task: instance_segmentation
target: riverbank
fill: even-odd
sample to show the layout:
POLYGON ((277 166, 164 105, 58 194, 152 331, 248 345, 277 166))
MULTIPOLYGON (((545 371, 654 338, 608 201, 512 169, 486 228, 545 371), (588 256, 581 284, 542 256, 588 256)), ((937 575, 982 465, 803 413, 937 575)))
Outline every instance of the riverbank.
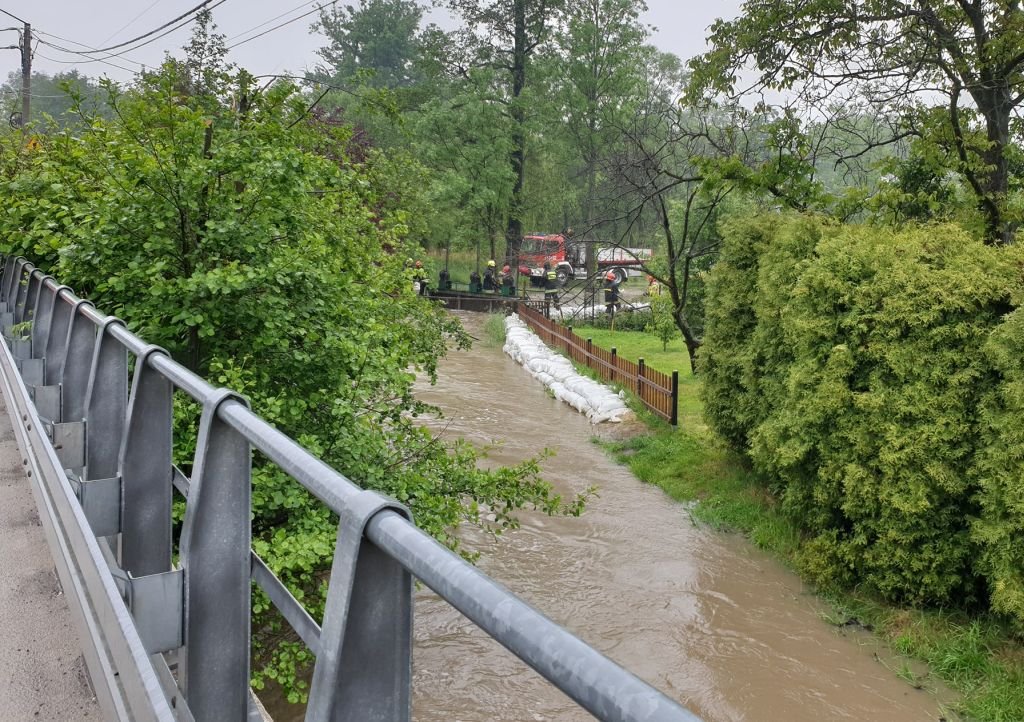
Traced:
MULTIPOLYGON (((659 353, 662 343, 649 334, 594 329, 586 333, 604 347, 616 346, 623 358, 645 357, 652 366, 664 370, 679 369, 681 389, 680 427, 675 430, 651 416, 640 413, 647 425, 647 433, 604 446, 643 481, 660 487, 676 501, 692 503, 692 517, 715 528, 742 534, 792 567, 800 541, 799 530, 780 511, 769 487, 738 457, 723 447, 702 422, 698 379, 689 373, 689 363, 681 341, 675 341, 668 351, 659 353)), ((1024 719, 1024 646, 1003 620, 951 610, 918 610, 890 605, 851 590, 817 590, 833 610, 824 618, 838 627, 857 627, 871 631, 890 646, 897 657, 883 661, 916 689, 947 685, 962 696, 954 709, 966 719, 982 722, 1007 722, 1024 719)))
MULTIPOLYGON (((864 630, 851 627, 838 633, 821 619, 832 612, 792 572, 736 534, 719 534, 708 525, 694 523, 688 510, 592 444, 594 435, 619 434, 642 423, 596 424, 555 398, 492 339, 492 321, 483 314, 456 313, 478 342, 470 351, 453 351, 438 367, 437 384, 417 383, 416 397, 443 410, 444 417, 426 421, 431 429, 487 450, 487 466, 511 465, 547 449, 542 474, 558 494, 571 495, 592 487, 599 488, 580 517, 549 516, 542 510, 523 510, 519 525, 495 540, 466 527, 461 531, 466 548, 480 553, 479 568, 637 676, 659 688, 709 722, 786 719, 792 722, 850 719, 925 722, 947 719, 948 696, 915 690, 876 660, 886 652, 864 630)), ((460 615, 424 589, 417 597, 413 714, 419 720, 584 722, 589 716, 466 622, 460 615)))

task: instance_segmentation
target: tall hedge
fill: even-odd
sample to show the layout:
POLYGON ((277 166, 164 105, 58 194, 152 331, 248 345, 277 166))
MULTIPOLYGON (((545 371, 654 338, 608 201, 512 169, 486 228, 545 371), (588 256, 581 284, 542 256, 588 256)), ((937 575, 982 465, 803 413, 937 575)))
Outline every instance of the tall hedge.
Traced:
POLYGON ((799 564, 819 583, 864 584, 890 599, 940 604, 981 599, 985 581, 994 591, 1013 588, 1018 611, 1024 609, 1021 556, 1003 549, 1024 531, 1024 502, 1011 503, 1014 491, 1020 496, 1021 433, 1011 422, 1024 406, 1023 331, 1013 331, 1010 293, 1019 286, 1024 255, 1017 247, 990 248, 951 225, 897 231, 878 227, 832 225, 810 217, 751 219, 725 227, 724 273, 711 276, 709 317, 726 323, 708 335, 705 372, 711 424, 778 487, 785 506, 807 533, 799 564), (748 271, 745 288, 736 278, 735 251, 748 271), (762 231, 755 243, 738 249, 751 235, 750 224, 760 222, 762 231), (739 333, 729 335, 738 318, 747 320, 739 333))
MULTIPOLYGON (((979 546, 978 566, 988 581, 992 605, 996 611, 1010 614, 1024 625, 1024 309, 1019 308, 1008 315, 1001 326, 991 335, 985 348, 986 355, 1000 375, 1000 384, 986 397, 982 410, 983 445, 976 471, 979 488, 980 517, 973 524, 973 536, 979 546)), ((1017 293, 1013 301, 1020 307, 1024 299, 1017 293)))

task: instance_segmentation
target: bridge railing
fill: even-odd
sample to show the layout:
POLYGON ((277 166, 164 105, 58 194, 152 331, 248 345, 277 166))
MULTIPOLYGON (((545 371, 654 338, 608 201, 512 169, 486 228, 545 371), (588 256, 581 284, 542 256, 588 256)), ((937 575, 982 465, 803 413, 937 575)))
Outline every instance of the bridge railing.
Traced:
POLYGON ((260 586, 316 657, 306 720, 411 720, 413 580, 417 578, 596 717, 605 720, 697 720, 694 715, 566 631, 415 527, 400 504, 350 482, 251 411, 238 395, 208 383, 126 329, 119 319, 105 315, 23 259, 8 257, 0 281, 0 380, 65 593, 78 625, 96 694, 107 718, 126 720, 257 720, 261 714, 249 688, 251 583, 260 586), (256 448, 340 516, 322 627, 318 625, 251 549, 251 454, 256 448), (173 394, 185 393, 203 407, 190 479, 172 461, 173 394), (175 488, 187 499, 176 560, 172 555, 172 495, 175 488))

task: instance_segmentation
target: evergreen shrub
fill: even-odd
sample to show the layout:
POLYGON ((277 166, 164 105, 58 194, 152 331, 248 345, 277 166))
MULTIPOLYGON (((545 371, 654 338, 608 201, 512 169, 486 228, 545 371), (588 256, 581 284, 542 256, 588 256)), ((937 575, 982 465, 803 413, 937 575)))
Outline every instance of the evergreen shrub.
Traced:
POLYGON ((775 215, 727 223, 722 259, 710 280, 707 342, 702 352, 708 422, 778 490, 784 506, 806 533, 798 563, 805 574, 820 584, 863 585, 892 600, 932 604, 983 602, 987 583, 995 608, 1024 617, 1024 494, 1021 484, 1024 434, 1019 423, 1024 405, 1024 320, 1012 311, 1011 293, 1020 287, 1023 253, 1015 246, 990 248, 955 226, 929 226, 902 230, 835 224, 810 217, 775 215))

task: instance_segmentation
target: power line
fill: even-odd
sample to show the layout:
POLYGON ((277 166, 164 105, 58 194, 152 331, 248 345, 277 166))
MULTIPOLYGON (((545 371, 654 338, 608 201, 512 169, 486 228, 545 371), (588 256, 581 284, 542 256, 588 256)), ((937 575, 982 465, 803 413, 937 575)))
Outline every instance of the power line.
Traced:
MULTIPOLYGON (((162 33, 150 38, 144 42, 116 53, 105 54, 104 58, 121 58, 144 68, 145 64, 127 57, 124 53, 133 52, 170 34, 194 21, 196 17, 192 16, 177 25, 166 30, 162 33)), ((88 49, 84 51, 75 50, 59 46, 53 43, 46 44, 60 51, 81 56, 89 59, 79 63, 83 64, 89 62, 105 62, 100 58, 91 58, 93 53, 107 52, 108 49, 97 49, 83 43, 49 33, 42 34, 88 49)), ((212 10, 227 1, 226 0, 218 0, 208 9, 212 10)), ((168 26, 166 24, 142 37, 146 37, 159 30, 168 26)), ((130 41, 111 47, 116 48, 135 41, 130 41)), ((55 61, 67 64, 76 64, 70 61, 55 61)), ((214 0, 206 0, 203 5, 207 4, 214 0)), ((115 64, 107 63, 116 67, 120 67, 115 64)), ((179 16, 178 20, 186 16, 179 16)))
MULTIPOLYGON (((98 49, 97 52, 106 52, 132 44, 139 40, 145 39, 202 9, 214 0, 203 0, 203 2, 175 18, 148 32, 130 40, 114 45, 98 49)), ((214 5, 214 7, 221 4, 226 0, 221 0, 214 5)))
MULTIPOLYGON (((85 59, 67 60, 62 60, 41 56, 54 62, 71 65, 86 64, 96 62, 102 63, 113 58, 118 58, 125 61, 145 68, 145 64, 129 58, 122 53, 118 54, 108 54, 101 57, 91 57, 90 53, 96 51, 81 51, 67 48, 63 46, 44 40, 40 39, 41 43, 60 52, 66 53, 79 56, 85 59)), ((74 41, 58 38, 67 42, 81 45, 74 41)), ((40 33, 53 37, 59 37, 48 33, 40 33)))
POLYGON ((312 10, 273 27, 265 31, 253 36, 230 45, 225 49, 229 50, 268 34, 273 31, 297 21, 314 13, 319 12, 326 8, 336 4, 338 0, 334 0, 322 6, 318 6, 312 10))
POLYGON ((240 32, 228 38, 229 41, 245 35, 266 25, 276 20, 286 16, 300 9, 317 1, 318 0, 308 0, 299 5, 274 17, 267 20, 257 25, 240 32))
POLYGON ((160 0, 154 0, 151 4, 120 28, 112 33, 103 40, 102 40, 100 44, 107 42, 133 24, 140 18, 148 12, 160 2, 160 0))
POLYGON ((24 24, 29 24, 28 22, 9 12, 0 8, 0 12, 24 24))
MULTIPOLYGON (((92 59, 90 56, 94 53, 100 52, 91 46, 49 32, 37 30, 37 34, 46 36, 87 49, 85 50, 77 50, 72 48, 68 48, 46 40, 39 41, 59 51, 92 59)), ((127 57, 126 53, 135 49, 130 49, 116 53, 111 53, 103 55, 100 59, 119 58, 138 65, 143 66, 146 65, 127 57)), ((57 61, 60 62, 73 62, 71 61, 57 61)))
POLYGON ((105 66, 109 66, 133 75, 138 72, 131 68, 127 68, 120 66, 116 62, 112 62, 95 57, 89 60, 59 60, 54 57, 51 57, 40 52, 38 55, 45 60, 52 62, 57 62, 61 65, 72 66, 84 66, 86 62, 101 62, 105 66))

